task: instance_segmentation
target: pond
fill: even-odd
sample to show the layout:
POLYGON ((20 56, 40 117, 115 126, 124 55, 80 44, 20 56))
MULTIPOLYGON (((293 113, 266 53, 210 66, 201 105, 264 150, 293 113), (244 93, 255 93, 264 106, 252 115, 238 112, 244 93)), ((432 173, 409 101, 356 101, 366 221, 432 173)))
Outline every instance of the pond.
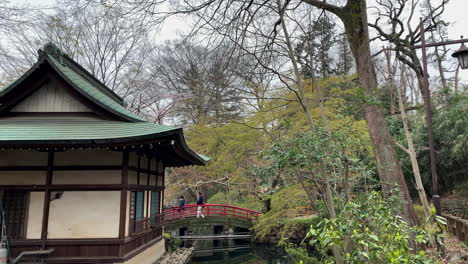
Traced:
POLYGON ((189 247, 193 246, 196 250, 189 264, 251 264, 287 264, 292 263, 281 248, 255 244, 246 239, 226 239, 224 240, 210 240, 186 241, 185 246, 189 247))

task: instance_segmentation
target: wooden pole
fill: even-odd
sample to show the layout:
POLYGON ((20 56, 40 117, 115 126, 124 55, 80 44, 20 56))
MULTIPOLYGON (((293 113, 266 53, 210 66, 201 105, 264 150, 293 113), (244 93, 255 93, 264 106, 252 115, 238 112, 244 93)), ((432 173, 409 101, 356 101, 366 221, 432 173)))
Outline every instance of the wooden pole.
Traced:
POLYGON ((427 61, 426 46, 424 32, 424 25, 422 19, 420 23, 421 47, 423 60, 424 80, 424 94, 426 110, 426 120, 428 132, 429 145, 430 157, 431 173, 432 179, 432 196, 434 205, 436 209, 436 214, 440 216, 441 214, 440 197, 438 193, 438 180, 436 164, 436 159, 433 135, 432 118, 431 106, 429 84, 428 76, 427 61))
POLYGON ((44 199, 43 209, 42 230, 41 228, 42 249, 45 249, 45 245, 48 235, 48 224, 49 220, 50 202, 50 198, 51 192, 50 187, 52 184, 53 171, 54 157, 54 152, 49 150, 48 155, 47 169, 46 180, 46 187, 44 199))

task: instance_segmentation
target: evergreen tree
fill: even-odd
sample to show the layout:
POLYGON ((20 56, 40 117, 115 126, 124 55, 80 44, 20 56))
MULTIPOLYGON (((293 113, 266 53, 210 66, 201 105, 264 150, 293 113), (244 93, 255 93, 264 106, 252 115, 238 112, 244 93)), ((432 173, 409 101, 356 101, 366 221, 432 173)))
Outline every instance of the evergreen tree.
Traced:
POLYGON ((308 25, 307 30, 300 38, 300 40, 296 47, 296 54, 298 58, 298 62, 301 64, 302 72, 306 78, 311 76, 311 70, 313 69, 316 77, 326 77, 331 74, 333 74, 335 70, 333 68, 334 61, 330 54, 330 49, 332 48, 336 38, 336 33, 334 32, 335 22, 328 18, 325 14, 313 23, 308 25))
POLYGON ((353 60, 352 53, 349 47, 349 43, 348 42, 345 34, 344 33, 339 35, 336 39, 337 46, 338 50, 338 55, 336 67, 336 74, 339 75, 345 75, 349 74, 353 66, 353 60))

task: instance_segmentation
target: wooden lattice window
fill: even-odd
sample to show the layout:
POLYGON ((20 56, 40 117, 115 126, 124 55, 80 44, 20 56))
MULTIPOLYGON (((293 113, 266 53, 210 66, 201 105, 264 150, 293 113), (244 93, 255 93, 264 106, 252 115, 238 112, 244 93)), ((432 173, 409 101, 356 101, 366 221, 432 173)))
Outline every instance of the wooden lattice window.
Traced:
POLYGON ((28 192, 24 191, 4 191, 2 198, 2 205, 4 210, 5 216, 5 222, 8 235, 11 239, 21 239, 25 238, 26 222, 27 211, 28 201, 28 192))
POLYGON ((144 217, 144 192, 142 192, 132 191, 130 195, 130 224, 129 228, 130 234, 142 232, 146 227, 146 223, 144 217))

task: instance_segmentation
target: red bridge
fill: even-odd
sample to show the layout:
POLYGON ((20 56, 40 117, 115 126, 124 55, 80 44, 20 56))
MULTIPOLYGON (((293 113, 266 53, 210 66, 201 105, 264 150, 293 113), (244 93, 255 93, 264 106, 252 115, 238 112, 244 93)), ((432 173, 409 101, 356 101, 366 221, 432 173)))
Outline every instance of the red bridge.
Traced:
MULTIPOLYGON (((202 210, 202 214, 206 217, 231 217, 238 218, 246 220, 254 221, 258 220, 261 213, 256 211, 238 207, 229 205, 215 204, 204 204, 202 210)), ((197 210, 198 205, 194 204, 186 205, 182 208, 178 206, 172 207, 163 211, 162 218, 162 223, 168 223, 173 221, 180 220, 187 218, 192 218, 197 217, 197 210)))

